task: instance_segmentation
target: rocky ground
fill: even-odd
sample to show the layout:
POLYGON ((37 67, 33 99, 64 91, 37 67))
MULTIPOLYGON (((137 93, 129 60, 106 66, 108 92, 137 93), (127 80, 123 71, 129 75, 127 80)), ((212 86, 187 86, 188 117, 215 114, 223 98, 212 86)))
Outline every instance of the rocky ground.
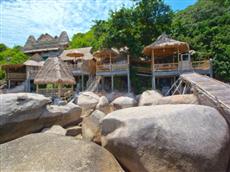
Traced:
POLYGON ((51 100, 41 95, 28 93, 6 94, 0 95, 0 172, 29 171, 55 171, 98 172, 203 172, 226 172, 230 170, 228 168, 230 152, 229 127, 226 121, 218 111, 212 107, 200 105, 199 100, 195 95, 180 95, 164 97, 156 91, 148 90, 137 96, 131 95, 122 95, 110 94, 103 97, 91 92, 83 92, 74 102, 61 106, 51 105, 51 100))

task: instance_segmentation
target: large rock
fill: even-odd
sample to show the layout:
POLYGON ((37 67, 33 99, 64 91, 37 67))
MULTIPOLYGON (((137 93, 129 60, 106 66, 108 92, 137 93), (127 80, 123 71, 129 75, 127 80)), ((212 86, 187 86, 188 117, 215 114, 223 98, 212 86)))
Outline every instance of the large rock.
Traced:
POLYGON ((198 98, 194 95, 192 94, 188 95, 184 94, 186 95, 175 95, 171 96, 163 97, 162 98, 158 100, 157 104, 199 104, 198 98))
POLYGON ((75 124, 81 121, 82 120, 80 116, 81 116, 81 112, 82 112, 81 108, 77 105, 73 103, 69 103, 63 106, 52 105, 48 106, 47 107, 44 112, 43 112, 41 117, 45 119, 46 122, 55 123, 53 124, 64 126, 71 124, 75 124))
POLYGON ((103 112, 96 110, 89 116, 84 118, 82 124, 82 135, 84 139, 96 142, 97 143, 101 143, 101 137, 100 122, 105 116, 105 114, 103 112))
POLYGON ((158 92, 154 90, 148 90, 144 92, 143 92, 140 97, 139 100, 139 104, 137 105, 142 106, 146 106, 158 104, 157 103, 160 98, 162 98, 162 95, 158 92))
POLYGON ((98 104, 96 105, 96 109, 101 111, 107 114, 107 113, 111 112, 111 108, 108 100, 105 96, 101 96, 103 97, 100 97, 98 104))
POLYGON ((61 135, 65 136, 67 132, 62 126, 58 125, 54 125, 50 128, 46 128, 41 131, 44 133, 48 133, 61 135))
POLYGON ((87 109, 94 109, 98 103, 100 98, 99 96, 92 92, 83 92, 79 95, 77 103, 80 107, 87 109))
POLYGON ((36 94, 24 93, 20 93, 16 94, 6 94, 0 95, 1 102, 0 105, 0 143, 2 143, 22 136, 30 133, 38 131, 44 128, 48 128, 55 124, 63 126, 75 122, 80 119, 81 112, 81 108, 73 103, 70 103, 64 106, 46 105, 50 103, 50 99, 47 98, 41 95, 36 94))
POLYGON ((55 135, 53 134, 45 134, 31 134, 4 144, 0 144, 0 150, 5 150, 1 152, 1 172, 36 171, 61 171, 65 172, 69 171, 82 172, 107 172, 111 171, 116 172, 121 172, 123 171, 113 156, 108 151, 101 147, 91 142, 84 141, 75 139, 71 137, 55 135))
POLYGON ((73 126, 66 128, 66 136, 77 136, 81 134, 82 134, 82 127, 78 126, 73 126))
POLYGON ((225 172, 228 166, 229 154, 229 131, 228 126, 224 118, 220 115, 218 111, 210 107, 198 105, 159 105, 157 106, 147 106, 137 107, 116 111, 109 114, 102 120, 102 145, 106 147, 126 168, 133 172, 147 171, 152 172, 159 172, 168 171, 172 172, 176 171, 195 172, 225 172))
POLYGON ((114 109, 115 110, 127 108, 136 106, 137 103, 135 99, 130 97, 126 97, 122 96, 123 97, 119 97, 114 100, 111 104, 113 105, 114 109))

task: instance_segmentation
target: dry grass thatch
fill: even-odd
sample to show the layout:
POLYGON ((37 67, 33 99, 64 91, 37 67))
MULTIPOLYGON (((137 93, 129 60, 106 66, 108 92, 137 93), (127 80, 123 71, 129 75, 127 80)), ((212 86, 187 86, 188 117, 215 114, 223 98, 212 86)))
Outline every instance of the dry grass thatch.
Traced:
POLYGON ((50 83, 55 84, 75 84, 75 80, 67 65, 59 59, 56 57, 51 57, 53 58, 48 58, 43 66, 35 77, 34 83, 37 84, 46 84, 50 83))
POLYGON ((189 47, 188 43, 179 41, 169 38, 170 37, 165 34, 163 34, 159 36, 155 42, 149 45, 144 48, 143 53, 148 56, 152 56, 152 52, 154 52, 154 56, 157 57, 165 57, 170 56, 177 53, 184 53, 189 51, 189 47))
POLYGON ((23 64, 5 64, 1 66, 1 69, 5 70, 10 69, 16 69, 25 67, 25 65, 23 64))
POLYGON ((109 57, 113 58, 117 57, 119 55, 119 51, 116 49, 112 49, 114 48, 110 49, 103 49, 98 51, 93 54, 94 57, 99 58, 111 58, 109 57))
POLYGON ((37 61, 38 62, 43 61, 43 58, 37 53, 35 54, 29 58, 31 59, 29 60, 37 61))
POLYGON ((60 55, 60 59, 64 61, 72 61, 77 59, 88 60, 92 60, 93 58, 93 56, 91 52, 92 51, 92 47, 86 47, 84 48, 72 49, 68 50, 64 50, 62 54, 60 55))
POLYGON ((43 66, 45 62, 43 61, 38 62, 33 60, 26 60, 28 61, 24 62, 24 65, 29 66, 35 66, 42 67, 43 66))

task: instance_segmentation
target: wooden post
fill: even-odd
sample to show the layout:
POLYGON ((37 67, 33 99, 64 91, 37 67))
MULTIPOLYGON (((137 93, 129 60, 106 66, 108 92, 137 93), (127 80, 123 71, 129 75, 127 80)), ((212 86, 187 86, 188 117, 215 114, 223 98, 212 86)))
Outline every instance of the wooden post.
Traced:
POLYGON ((81 81, 82 87, 82 91, 84 91, 84 75, 82 75, 82 83, 81 81))
POLYGON ((11 82, 12 81, 8 80, 8 89, 12 88, 11 87, 11 82))
POLYGON ((114 89, 114 76, 112 74, 111 79, 111 90, 113 93, 114 89))
POLYGON ((39 93, 39 86, 40 85, 36 84, 36 93, 39 93))
POLYGON ((154 66, 155 62, 153 61, 155 61, 154 54, 154 50, 152 50, 152 88, 153 90, 156 89, 156 84, 155 71, 155 67, 154 66))
POLYGON ((62 85, 61 83, 58 83, 58 96, 61 97, 61 93, 62 85))
POLYGON ((131 90, 130 77, 130 68, 129 70, 130 62, 130 58, 128 54, 127 58, 128 68, 127 80, 129 81, 127 81, 128 87, 128 92, 129 94, 131 90))
POLYGON ((112 62, 111 55, 111 51, 110 53, 110 73, 112 70, 112 62))
POLYGON ((102 77, 102 89, 104 92, 104 77, 102 77))
POLYGON ((210 59, 209 62, 209 69, 210 77, 213 78, 213 72, 212 59, 210 59))

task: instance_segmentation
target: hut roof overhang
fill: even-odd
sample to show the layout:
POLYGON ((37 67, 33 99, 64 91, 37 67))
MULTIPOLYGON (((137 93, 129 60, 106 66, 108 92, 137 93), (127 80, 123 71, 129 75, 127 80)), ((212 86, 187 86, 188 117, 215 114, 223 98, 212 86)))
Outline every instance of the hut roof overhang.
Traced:
POLYGON ((72 85, 75 84, 75 80, 71 72, 66 64, 62 61, 56 57, 51 57, 53 58, 48 58, 35 77, 34 83, 37 84, 68 84, 72 85))
POLYGON ((33 66, 42 67, 43 66, 45 62, 43 61, 38 62, 33 60, 26 60, 28 61, 24 62, 24 65, 27 66, 33 66))
POLYGON ((163 34, 159 36, 155 42, 145 47, 143 51, 143 54, 147 56, 151 56, 153 55, 156 57, 165 57, 173 55, 179 53, 184 53, 189 51, 189 47, 188 43, 179 41, 169 38, 170 37, 165 34, 163 34))
POLYGON ((78 59, 87 60, 92 60, 94 58, 91 52, 92 52, 92 47, 83 47, 85 48, 72 49, 68 50, 64 50, 60 56, 60 59, 64 61, 70 61, 78 59))
POLYGON ((4 70, 11 69, 16 69, 25 67, 25 65, 23 64, 5 64, 0 67, 4 70))
POLYGON ((117 49, 111 48, 113 49, 104 49, 96 51, 93 55, 95 57, 99 59, 102 58, 114 58, 118 56, 119 55, 119 51, 117 49))

